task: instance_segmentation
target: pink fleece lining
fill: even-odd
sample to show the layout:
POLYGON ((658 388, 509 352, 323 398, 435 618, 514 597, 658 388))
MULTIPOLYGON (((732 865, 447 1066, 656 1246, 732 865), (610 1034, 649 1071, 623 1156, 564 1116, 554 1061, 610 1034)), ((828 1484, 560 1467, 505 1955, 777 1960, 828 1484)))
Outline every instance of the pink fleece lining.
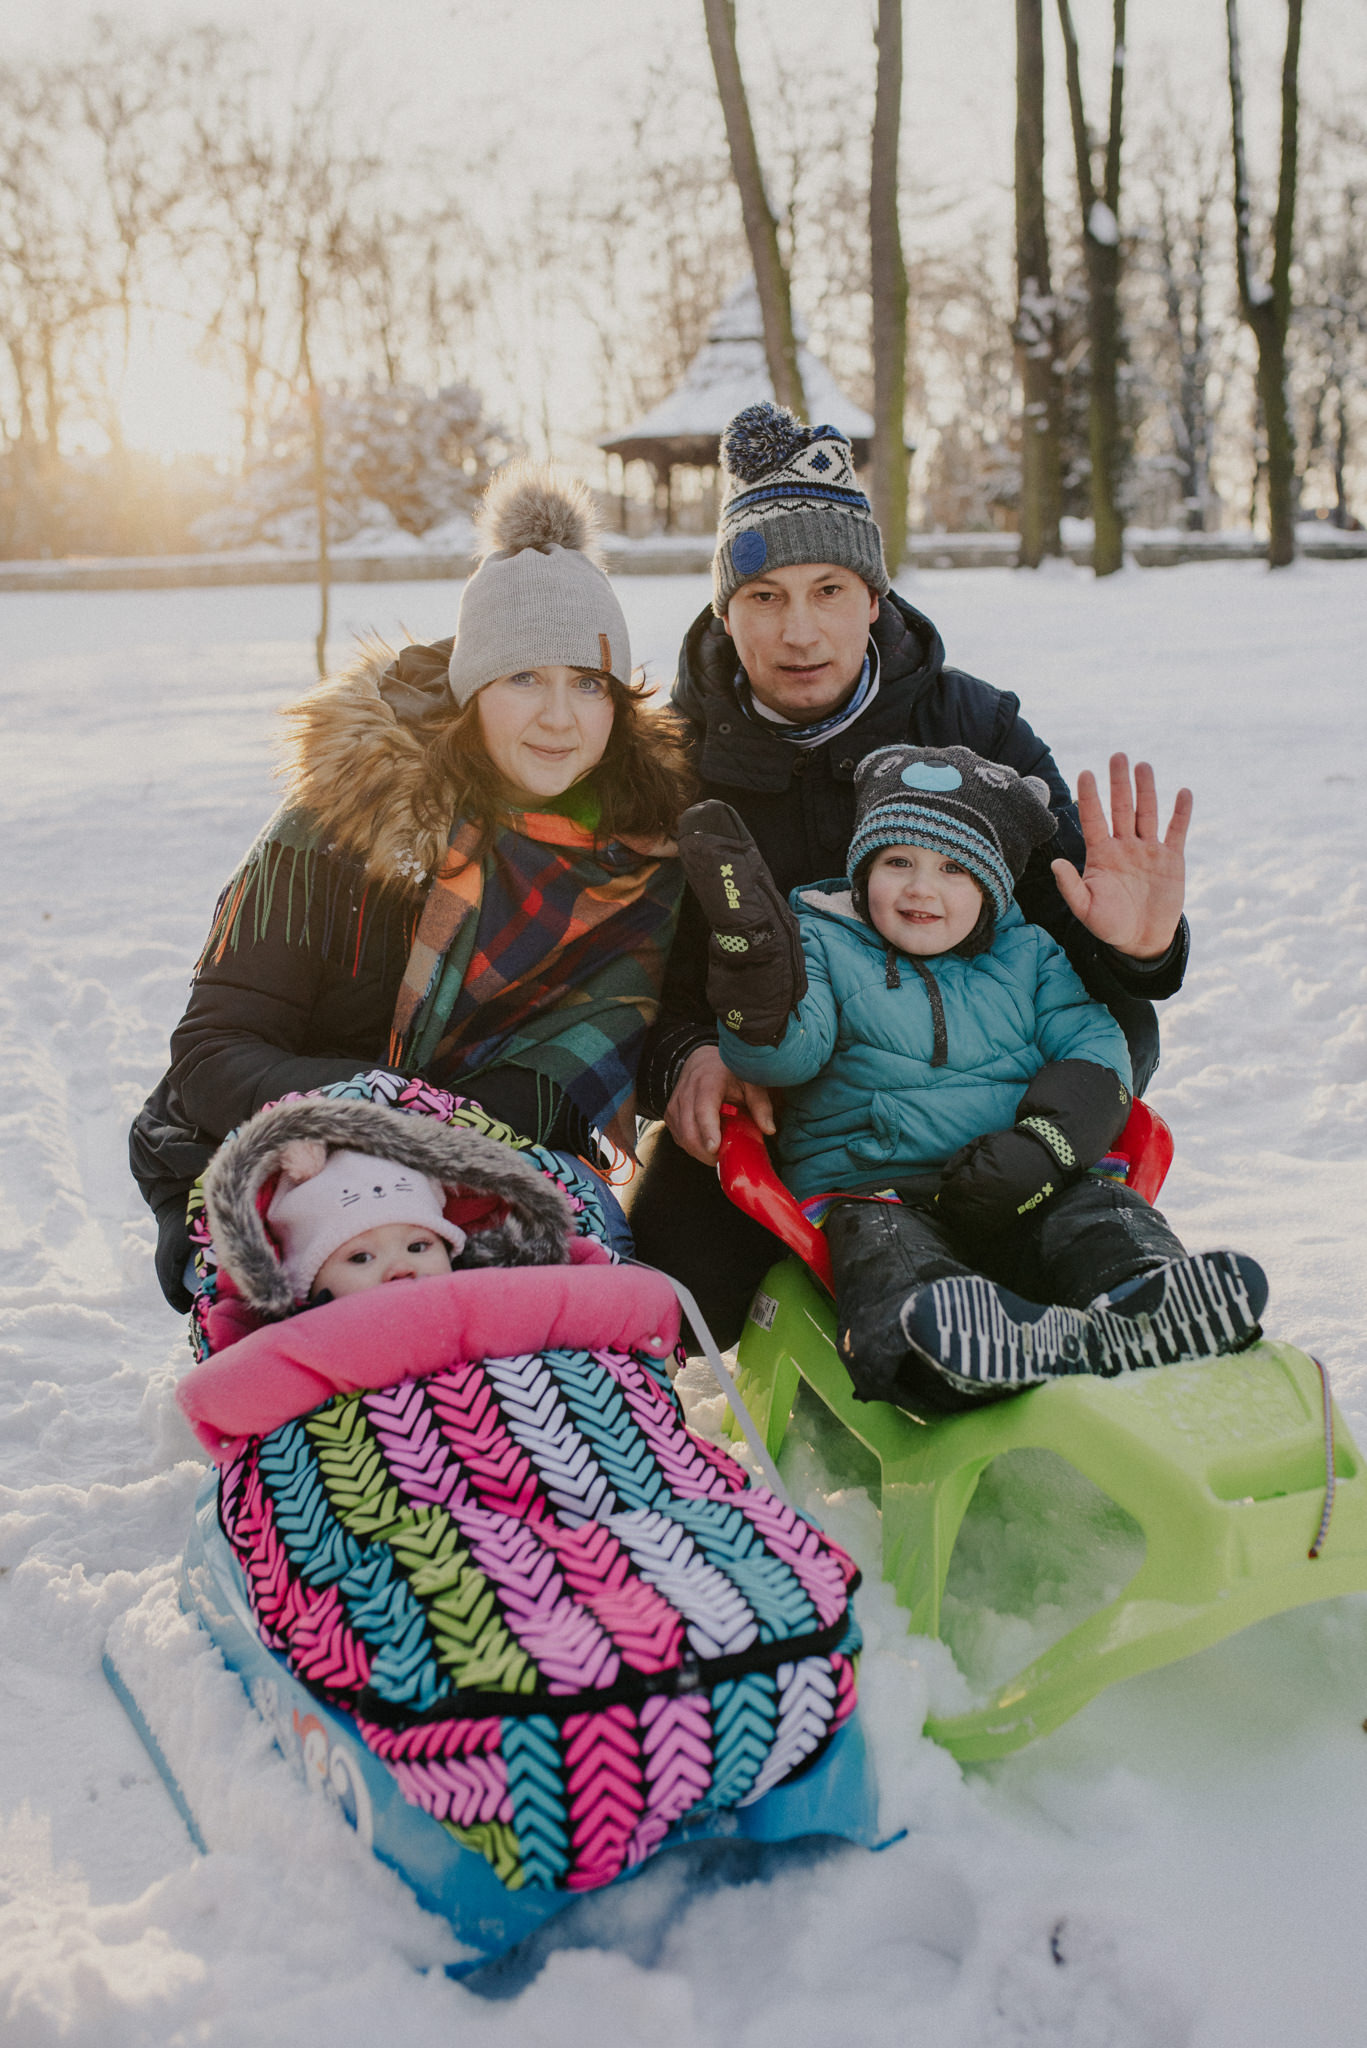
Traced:
POLYGON ((671 1354, 678 1337, 679 1309, 672 1289, 663 1275, 640 1267, 576 1263, 572 1265, 475 1269, 367 1290, 258 1328, 192 1369, 176 1390, 178 1402, 202 1444, 220 1464, 241 1438, 264 1434, 317 1408, 338 1393, 372 1390, 426 1377, 464 1360, 525 1355, 548 1349, 641 1349, 662 1360, 671 1354))
MULTIPOLYGON (((267 1326, 267 1318, 243 1300, 231 1275, 226 1268, 220 1267, 217 1275, 216 1298, 203 1317, 202 1329, 211 1352, 217 1354, 255 1330, 267 1326)), ((611 1255, 603 1243, 595 1237, 575 1235, 567 1241, 568 1258, 573 1265, 607 1265, 613 1263, 611 1255)), ((453 1204, 448 1203, 448 1214, 453 1204)))

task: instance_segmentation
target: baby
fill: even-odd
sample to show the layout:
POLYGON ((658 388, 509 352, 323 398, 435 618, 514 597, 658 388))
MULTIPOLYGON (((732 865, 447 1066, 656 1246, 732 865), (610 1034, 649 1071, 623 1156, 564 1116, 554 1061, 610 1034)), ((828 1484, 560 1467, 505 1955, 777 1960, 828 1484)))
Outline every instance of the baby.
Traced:
POLYGON ((445 1219, 443 1189, 437 1180, 386 1158, 347 1149, 329 1150, 320 1140, 294 1139, 283 1150, 281 1179, 267 1211, 266 1223, 280 1245, 283 1270, 297 1305, 310 1307, 394 1281, 418 1279, 447 1272, 466 1244, 466 1233, 445 1219))
POLYGON ((1252 1260, 1226 1251, 1190 1258, 1159 1212, 1098 1167, 1125 1125, 1131 1105, 1127 1043, 1107 1009, 1090 998, 1059 946, 1016 908, 1011 892, 1033 850, 1055 833, 1046 784, 962 749, 891 746, 867 756, 855 774, 856 816, 846 879, 798 889, 784 906, 742 821, 727 805, 708 801, 685 814, 679 836, 685 871, 712 927, 707 999, 719 1013, 721 1054, 736 1076, 785 1091, 777 1151, 785 1180, 799 1198, 842 1193, 827 1212, 841 1350, 858 1394, 924 1410, 968 1407, 1063 1373, 1119 1371, 1240 1350, 1257 1338, 1267 1281, 1252 1260))

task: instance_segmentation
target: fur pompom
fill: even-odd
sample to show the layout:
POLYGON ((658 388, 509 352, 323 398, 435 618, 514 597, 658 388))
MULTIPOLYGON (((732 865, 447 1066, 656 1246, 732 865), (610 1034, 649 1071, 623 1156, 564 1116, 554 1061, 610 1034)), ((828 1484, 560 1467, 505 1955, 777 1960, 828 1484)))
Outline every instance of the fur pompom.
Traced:
POLYGON ((587 487, 577 480, 559 476, 548 467, 523 462, 510 465, 497 474, 487 489, 478 521, 487 553, 514 553, 529 549, 544 551, 552 544, 596 557, 593 548, 598 526, 596 508, 587 487))
POLYGON ((725 430, 721 444, 722 460, 727 471, 743 483, 753 483, 779 466, 810 441, 813 432, 787 410, 766 399, 747 407, 733 417, 725 430))

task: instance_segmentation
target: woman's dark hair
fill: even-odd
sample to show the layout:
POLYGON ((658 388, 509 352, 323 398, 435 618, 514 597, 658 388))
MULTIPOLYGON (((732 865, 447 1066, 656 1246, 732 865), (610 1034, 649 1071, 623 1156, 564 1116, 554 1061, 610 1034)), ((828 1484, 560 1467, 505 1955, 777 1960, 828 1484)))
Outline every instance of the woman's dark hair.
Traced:
MULTIPOLYGON (((694 800, 697 784, 686 755, 682 722, 672 710, 650 708, 643 680, 625 685, 605 675, 615 714, 606 750, 590 777, 602 808, 596 830, 599 838, 672 836, 679 814, 694 800)), ((479 720, 477 694, 461 711, 429 717, 413 729, 440 769, 456 815, 478 824, 486 838, 491 838, 508 805, 499 774, 486 750, 479 720)))

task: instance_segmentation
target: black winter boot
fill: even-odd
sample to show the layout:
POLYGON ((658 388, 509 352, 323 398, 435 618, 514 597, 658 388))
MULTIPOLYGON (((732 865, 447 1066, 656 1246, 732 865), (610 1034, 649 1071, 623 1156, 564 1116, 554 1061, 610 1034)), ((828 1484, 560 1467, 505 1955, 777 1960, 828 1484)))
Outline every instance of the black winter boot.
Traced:
POLYGON ((676 837, 686 878, 711 928, 706 989, 708 1003, 722 1022, 747 1044, 778 1045, 808 986, 796 919, 779 892, 749 830, 733 807, 714 799, 691 806, 681 818, 676 837))
POLYGON ((1258 1265, 1241 1254, 1221 1252, 1184 1258, 1147 1275, 1113 1307, 1078 1310, 1029 1302, 977 1274, 938 1280, 909 1294, 901 1310, 901 1328, 909 1346, 955 1388, 1006 1393, 1069 1374, 1088 1373, 1111 1377, 1128 1371, 1231 1354, 1247 1348, 1260 1334, 1259 1318, 1267 1300, 1267 1281, 1258 1265))
POLYGON ((1120 1285, 1091 1303, 1091 1310, 1108 1312, 1108 1319, 1133 1319, 1170 1332, 1174 1341, 1200 1343, 1201 1350, 1187 1352, 1188 1357, 1241 1349, 1253 1339, 1220 1342, 1235 1338, 1245 1319, 1259 1322, 1269 1294, 1265 1273, 1246 1255, 1220 1252, 1202 1255, 1184 1255, 1120 1285))

